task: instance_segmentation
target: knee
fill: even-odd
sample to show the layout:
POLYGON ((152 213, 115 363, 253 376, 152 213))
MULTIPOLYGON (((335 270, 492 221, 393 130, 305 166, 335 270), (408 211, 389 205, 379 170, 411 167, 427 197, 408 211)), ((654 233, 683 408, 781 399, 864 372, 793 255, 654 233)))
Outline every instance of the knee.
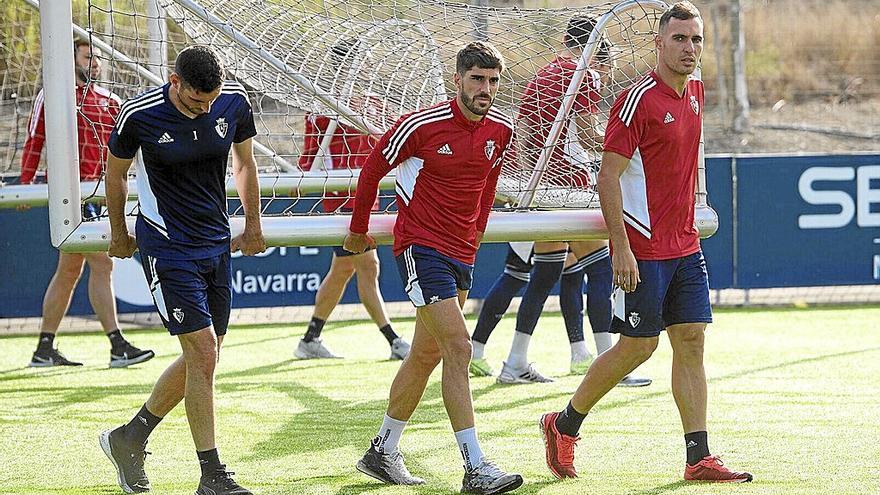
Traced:
POLYGON ((330 279, 341 282, 346 282, 354 275, 355 271, 354 267, 349 264, 340 264, 342 263, 332 266, 330 271, 327 276, 328 279, 330 279))
POLYGON ((415 348, 413 348, 407 358, 407 361, 420 368, 429 372, 435 368, 441 362, 441 353, 439 349, 429 350, 428 351, 415 348))
POLYGON ((655 337, 647 338, 635 338, 621 337, 620 342, 624 347, 627 353, 635 358, 640 362, 643 362, 650 358, 658 346, 659 338, 655 337))
POLYGON ((676 344, 673 349, 675 354, 682 358, 689 359, 702 359, 704 351, 705 336, 702 330, 681 332, 676 337, 676 344))
POLYGON ((371 258, 362 261, 358 266, 357 271, 359 278, 363 278, 367 280, 377 279, 379 274, 380 269, 379 260, 375 258, 371 258))
POLYGON ((60 281, 72 285, 76 284, 80 277, 83 271, 83 263, 66 263, 59 266, 56 272, 56 274, 60 281))
POLYGON ((96 276, 109 278, 112 272, 113 266, 113 262, 109 256, 97 256, 88 259, 88 261, 92 276, 96 276))
POLYGON ((184 351, 187 367, 187 373, 191 372, 204 379, 212 379, 219 355, 216 336, 211 331, 210 335, 204 335, 184 347, 184 351))
POLYGON ((443 345, 443 355, 445 359, 452 361, 462 361, 469 362, 472 356, 472 344, 470 338, 465 335, 464 336, 451 339, 443 345))

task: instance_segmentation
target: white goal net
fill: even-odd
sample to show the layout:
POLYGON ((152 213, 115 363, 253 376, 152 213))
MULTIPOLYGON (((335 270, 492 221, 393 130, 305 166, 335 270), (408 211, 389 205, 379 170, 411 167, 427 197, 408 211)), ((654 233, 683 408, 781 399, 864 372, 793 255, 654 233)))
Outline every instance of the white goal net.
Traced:
MULTIPOLYGON (((354 193, 358 171, 376 138, 404 114, 444 101, 455 94, 451 81, 457 51, 469 40, 489 40, 505 57, 507 66, 495 106, 517 121, 517 149, 504 166, 498 189, 499 208, 571 210, 587 214, 576 231, 568 216, 553 217, 570 223, 554 229, 551 216, 532 223, 544 229, 531 229, 525 215, 505 228, 520 232, 486 236, 488 240, 601 236, 603 231, 594 180, 599 155, 578 143, 582 131, 574 120, 585 91, 589 93, 590 110, 600 133, 613 97, 654 66, 653 38, 664 4, 657 1, 632 1, 548 10, 476 6, 460 3, 414 0, 78 0, 73 2, 74 32, 91 42, 104 65, 100 76, 88 82, 107 88, 124 99, 163 83, 180 48, 193 43, 211 46, 223 58, 230 76, 246 87, 255 115, 264 212, 267 217, 336 219, 354 193), (547 64, 560 63, 560 56, 575 67, 574 76, 554 81, 555 87, 538 87, 540 112, 527 111, 547 64), (572 18, 591 19, 598 24, 591 36, 581 36, 584 52, 566 50, 565 33, 572 18)), ((41 84, 38 0, 7 0, 0 24, 0 146, 0 171, 8 178, 17 176, 30 108, 41 84)), ((392 177, 383 183, 378 214, 395 212, 392 177)), ((99 184, 82 187, 86 198, 103 194, 99 184)), ((714 227, 711 210, 700 218, 709 233, 714 227)), ((274 243, 295 243, 293 235, 285 234, 269 240, 274 243)), ((343 217, 329 228, 341 239, 343 217)), ((268 233, 292 230, 278 222, 268 233)), ((0 203, 13 201, 0 188, 0 203)), ((237 212, 236 200, 230 197, 230 212, 237 212)), ((74 242, 91 238, 85 234, 71 237, 74 242)))

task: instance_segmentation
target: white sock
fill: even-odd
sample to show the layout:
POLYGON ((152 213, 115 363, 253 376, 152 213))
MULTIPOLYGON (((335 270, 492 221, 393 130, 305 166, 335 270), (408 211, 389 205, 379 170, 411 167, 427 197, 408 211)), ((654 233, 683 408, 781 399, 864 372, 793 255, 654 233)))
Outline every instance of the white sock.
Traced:
POLYGON ((613 346, 613 340, 610 332, 599 332, 593 334, 595 341, 597 349, 597 355, 600 355, 609 349, 613 346))
POLYGON ((528 366, 528 359, 527 361, 528 349, 531 335, 520 332, 515 332, 509 355, 506 362, 507 366, 519 369, 524 368, 528 366))
POLYGON ((484 355, 485 344, 479 342, 474 340, 471 341, 473 350, 472 356, 472 360, 482 359, 484 355))
POLYGON ((483 453, 478 443, 475 427, 465 429, 454 433, 462 456, 465 464, 464 466, 466 471, 469 471, 480 464, 483 457, 483 453))
POLYGON ((399 450, 399 445, 406 422, 394 419, 385 414, 382 425, 373 441, 376 450, 381 453, 390 454, 399 450))
POLYGON ((585 341, 581 340, 582 341, 572 342, 570 343, 571 349, 571 361, 583 361, 587 359, 591 356, 585 345, 585 341))

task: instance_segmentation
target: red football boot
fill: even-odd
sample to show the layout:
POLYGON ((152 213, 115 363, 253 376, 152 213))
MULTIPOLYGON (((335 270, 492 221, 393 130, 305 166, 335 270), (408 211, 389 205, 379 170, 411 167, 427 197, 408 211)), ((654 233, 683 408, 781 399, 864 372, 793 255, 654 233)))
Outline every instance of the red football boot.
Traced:
POLYGON ((546 461, 548 467, 554 476, 561 479, 566 478, 577 478, 577 473, 573 464, 574 460, 574 451, 576 444, 580 439, 580 437, 573 437, 559 432, 555 425, 555 421, 559 414, 558 412, 542 414, 539 425, 545 445, 546 461))
POLYGON ((688 481, 697 481, 718 482, 735 483, 750 482, 753 478, 752 474, 747 472, 740 472, 732 471, 726 467, 719 457, 713 455, 709 455, 700 460, 697 464, 693 465, 686 464, 684 479, 688 481))

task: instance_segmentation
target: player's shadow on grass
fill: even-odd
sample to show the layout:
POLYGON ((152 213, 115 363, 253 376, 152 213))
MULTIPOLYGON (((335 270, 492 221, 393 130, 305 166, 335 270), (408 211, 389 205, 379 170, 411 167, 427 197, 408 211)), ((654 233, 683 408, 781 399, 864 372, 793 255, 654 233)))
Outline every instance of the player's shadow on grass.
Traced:
MULTIPOLYGON (((746 369, 707 379, 709 386, 719 382, 723 382, 761 373, 811 363, 869 353, 880 351, 880 346, 857 350, 816 356, 783 362, 762 367, 746 369)), ((601 401, 595 406, 594 411, 610 410, 672 394, 669 389, 664 389, 643 394, 630 399, 601 401)))
MULTIPOLYGON (((39 396, 45 399, 30 405, 20 405, 19 409, 36 410, 50 412, 70 407, 76 408, 78 404, 82 404, 94 402, 100 402, 109 397, 117 398, 131 395, 137 397, 145 397, 152 391, 152 384, 122 384, 111 386, 88 386, 40 387, 17 390, 0 390, 0 396, 8 394, 22 394, 32 396, 39 396)), ((121 410, 130 409, 122 406, 121 410)))
POLYGON ((0 383, 22 380, 80 374, 93 371, 97 369, 104 369, 90 366, 81 366, 77 367, 65 366, 61 366, 41 368, 32 368, 28 366, 21 366, 23 367, 0 371, 0 383))
POLYGON ((629 495, 659 495, 664 493, 678 490, 680 488, 695 486, 693 482, 689 482, 682 480, 680 480, 675 482, 639 491, 633 492, 629 495))

